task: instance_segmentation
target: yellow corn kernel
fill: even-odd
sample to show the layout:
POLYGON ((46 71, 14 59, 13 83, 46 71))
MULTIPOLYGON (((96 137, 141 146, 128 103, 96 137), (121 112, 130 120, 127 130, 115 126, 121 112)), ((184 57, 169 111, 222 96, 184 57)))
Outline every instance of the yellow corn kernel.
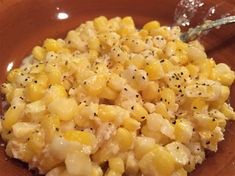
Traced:
POLYGON ((124 118, 123 127, 130 131, 135 131, 140 128, 140 122, 137 121, 137 120, 130 118, 126 118, 125 120, 124 118))
POLYGON ((70 130, 66 131, 63 135, 66 140, 70 141, 79 142, 81 144, 92 146, 96 143, 96 139, 95 135, 89 132, 83 131, 73 130, 70 130))
POLYGON ((119 157, 113 157, 115 158, 110 158, 109 161, 109 168, 114 171, 120 174, 123 174, 125 170, 124 165, 124 161, 119 157))
POLYGON ((56 134, 59 131, 60 127, 60 120, 58 116, 56 115, 49 115, 45 117, 41 122, 41 126, 45 131, 47 135, 46 140, 47 141, 51 141, 52 139, 56 134))
POLYGON ((148 113, 146 109, 139 103, 137 103, 130 109, 132 109, 131 112, 131 116, 138 121, 141 122, 145 120, 147 115, 148 115, 148 113))
POLYGON ((144 38, 148 37, 148 33, 149 34, 147 30, 143 29, 142 28, 139 32, 139 35, 143 38, 144 38))
POLYGON ((133 20, 132 17, 125 17, 121 20, 120 27, 121 27, 118 31, 118 33, 122 36, 127 36, 127 35, 132 33, 132 31, 133 33, 135 29, 135 25, 133 20))
POLYGON ((147 137, 137 137, 135 141, 134 149, 135 157, 139 160, 147 153, 153 149, 154 149, 155 145, 155 140, 153 138, 147 137))
POLYGON ((88 42, 88 47, 90 50, 94 50, 99 51, 100 49, 100 42, 98 38, 92 38, 94 39, 90 39, 88 42))
POLYGON ((175 66, 169 61, 170 60, 164 59, 164 61, 160 61, 162 65, 162 67, 165 73, 169 72, 174 70, 175 66))
POLYGON ((93 22, 96 30, 99 32, 104 32, 108 30, 108 19, 106 17, 102 16, 95 18, 93 22))
POLYGON ((116 110, 115 106, 109 105, 101 105, 103 104, 99 105, 98 116, 103 122, 114 122, 116 119, 116 110))
POLYGON ((210 75, 214 66, 215 66, 215 64, 214 60, 210 59, 212 60, 208 59, 206 59, 199 65, 200 69, 200 76, 205 78, 209 78, 210 75))
POLYGON ((159 61, 155 61, 151 63, 150 64, 145 66, 144 70, 148 73, 149 80, 156 80, 162 78, 164 75, 164 71, 159 61))
POLYGON ((4 94, 8 94, 13 92, 14 90, 13 86, 11 85, 13 84, 7 83, 3 83, 1 86, 1 93, 4 94))
POLYGON ((191 109, 195 111, 199 111, 199 112, 204 110, 208 108, 208 104, 202 99, 198 98, 194 98, 196 99, 193 99, 191 105, 191 109))
POLYGON ((87 92, 93 96, 97 96, 97 95, 101 94, 106 85, 106 76, 101 74, 97 75, 95 75, 90 77, 87 79, 83 81, 83 85, 87 92))
POLYGON ((59 116, 60 119, 66 121, 70 120, 76 115, 78 110, 78 106, 76 100, 72 98, 57 98, 48 105, 48 108, 49 112, 53 113, 59 116))
POLYGON ((152 29, 151 33, 150 34, 151 36, 155 36, 159 35, 165 37, 163 38, 170 39, 171 37, 171 33, 170 35, 169 29, 168 31, 166 26, 162 26, 162 27, 156 29, 152 29))
POLYGON ((176 100, 175 94, 173 90, 169 88, 164 88, 160 93, 161 100, 167 107, 171 107, 171 108, 175 106, 175 98, 176 100))
POLYGON ((29 139, 27 143, 30 150, 34 152, 35 154, 39 154, 41 153, 43 148, 45 144, 45 137, 43 133, 39 131, 37 131, 33 133, 32 134, 29 139))
POLYGON ((60 69, 51 65, 48 65, 46 69, 48 78, 49 79, 49 83, 52 84, 59 84, 61 83, 62 75, 60 69))
POLYGON ((99 54, 98 50, 91 50, 93 49, 89 50, 89 54, 88 58, 90 63, 94 63, 96 59, 97 59, 99 54))
POLYGON ((43 48, 39 46, 35 46, 32 51, 32 53, 33 57, 39 61, 40 61, 44 59, 46 54, 46 50, 43 48))
POLYGON ((148 31, 151 31, 155 29, 158 29, 160 27, 160 23, 157 21, 151 21, 147 23, 143 26, 143 30, 144 29, 148 31))
POLYGON ((8 130, 11 129, 11 128, 23 115, 24 110, 25 106, 26 105, 22 103, 20 104, 14 105, 9 108, 4 115, 4 120, 2 122, 3 127, 8 130))
POLYGON ((148 82, 146 86, 143 90, 142 92, 142 96, 144 100, 149 101, 156 99, 159 95, 158 91, 159 87, 158 83, 153 81, 149 81, 151 82, 148 82))
POLYGON ((231 70, 229 66, 223 63, 222 63, 215 65, 215 66, 212 70, 211 77, 210 75, 211 79, 216 80, 220 82, 224 85, 227 86, 231 86, 234 81, 235 77, 235 75, 234 71, 231 70))
POLYGON ((91 176, 103 176, 103 173, 102 169, 98 166, 93 166, 91 173, 91 176))
POLYGON ((133 137, 132 135, 127 129, 123 128, 118 128, 115 138, 117 141, 119 145, 121 151, 126 151, 132 147, 133 141, 133 137))
POLYGON ((188 70, 191 76, 194 77, 198 76, 199 70, 200 70, 199 67, 193 64, 188 64, 186 67, 188 70))
POLYGON ((55 166, 54 168, 49 171, 46 175, 47 176, 54 176, 62 174, 65 170, 65 167, 63 166, 55 166))
POLYGON ((91 174, 92 168, 92 164, 89 155, 86 154, 77 150, 78 151, 74 151, 68 154, 67 155, 65 161, 66 170, 68 171, 68 176, 74 175, 79 176, 79 175, 90 176, 91 174))
POLYGON ((188 121, 184 119, 178 119, 176 120, 175 129, 175 137, 177 141, 184 143, 188 143, 192 137, 193 132, 193 128, 189 121, 188 121))
POLYGON ((24 95, 25 89, 23 88, 15 88, 11 94, 12 100, 13 100, 12 103, 14 103, 14 99, 19 98, 20 98, 21 102, 22 100, 23 102, 22 97, 24 97, 24 95))
POLYGON ((110 78, 108 82, 107 83, 108 86, 114 90, 119 91, 121 91, 122 90, 124 85, 125 85, 126 80, 122 78, 118 75, 117 74, 114 74, 110 75, 110 78))
POLYGON ((20 72, 20 69, 14 69, 10 71, 7 76, 7 81, 12 82, 14 82, 16 78, 20 72))
POLYGON ((220 109, 220 110, 226 117, 230 119, 235 120, 235 112, 234 112, 232 107, 226 103, 224 103, 220 109))
POLYGON ((175 161, 171 154, 163 147, 156 145, 154 149, 143 156, 139 163, 140 168, 143 174, 148 175, 150 175, 156 172, 160 175, 169 176, 174 172, 175 168, 175 161))
POLYGON ((163 147, 159 146, 158 146, 153 150, 152 151, 155 157, 154 160, 154 164, 156 169, 160 174, 165 175, 171 175, 172 173, 175 169, 175 161, 171 154, 163 147))
POLYGON ((156 104, 156 109, 155 107, 156 111, 155 112, 162 115, 164 118, 169 119, 172 117, 168 112, 166 105, 162 102, 156 104))
POLYGON ((217 108, 217 109, 221 107, 226 101, 228 98, 230 94, 230 90, 229 87, 225 86, 221 86, 221 93, 219 98, 217 98, 219 99, 211 103, 211 107, 217 108))
POLYGON ((121 25, 130 27, 134 27, 135 25, 133 20, 132 17, 128 16, 126 17, 124 17, 121 21, 121 25))
POLYGON ((123 174, 118 173, 111 169, 108 169, 105 174, 105 176, 121 176, 123 174))
POLYGON ((117 92, 112 89, 108 87, 105 87, 100 95, 100 98, 104 98, 110 100, 115 100, 117 98, 118 94, 117 92))
POLYGON ((138 69, 142 69, 144 67, 145 59, 143 55, 137 54, 139 55, 135 55, 129 59, 129 63, 127 64, 131 65, 135 65, 138 69))
POLYGON ((194 117, 195 121, 198 126, 199 130, 207 130, 212 131, 218 126, 218 122, 215 118, 211 118, 210 116, 203 114, 195 114, 194 117))
POLYGON ((43 46, 47 51, 51 51, 58 52, 62 47, 60 43, 54 39, 46 39, 43 44, 43 46))
POLYGON ((39 84, 36 83, 36 82, 33 82, 29 83, 26 87, 25 92, 25 96, 27 100, 31 102, 34 101, 38 100, 42 98, 45 92, 45 88, 44 88, 39 84))
POLYGON ((189 60, 190 60, 194 63, 198 65, 202 64, 207 58, 207 56, 205 52, 205 51, 202 50, 198 48, 193 46, 189 46, 187 52, 188 52, 188 56, 189 60))
POLYGON ((35 79, 39 85, 40 85, 44 88, 47 88, 48 87, 48 83, 49 81, 46 73, 42 72, 43 73, 38 74, 35 79))
POLYGON ((67 97, 67 93, 64 87, 61 85, 55 84, 57 85, 52 85, 46 92, 44 97, 44 101, 48 104, 50 103, 57 98, 65 98, 67 97))
POLYGON ((15 137, 19 139, 27 139, 32 133, 33 132, 38 128, 38 125, 33 123, 27 122, 19 122, 15 123, 12 127, 12 131, 15 137))

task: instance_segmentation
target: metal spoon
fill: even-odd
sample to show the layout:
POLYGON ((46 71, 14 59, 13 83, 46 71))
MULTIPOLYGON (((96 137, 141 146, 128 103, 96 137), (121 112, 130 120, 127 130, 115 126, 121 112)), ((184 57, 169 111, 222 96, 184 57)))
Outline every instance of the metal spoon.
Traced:
POLYGON ((190 28, 187 32, 183 33, 182 33, 180 37, 182 41, 187 42, 194 40, 202 34, 204 33, 202 32, 208 31, 208 30, 213 28, 217 28, 221 26, 226 24, 235 23, 235 16, 230 16, 226 17, 212 21, 206 21, 201 25, 199 25, 194 28, 190 28))

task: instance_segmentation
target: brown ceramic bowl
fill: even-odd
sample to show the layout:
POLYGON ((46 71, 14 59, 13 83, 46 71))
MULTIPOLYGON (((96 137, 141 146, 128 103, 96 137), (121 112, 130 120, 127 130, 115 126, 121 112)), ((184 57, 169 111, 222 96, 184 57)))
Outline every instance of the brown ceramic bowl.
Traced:
MULTIPOLYGON (((162 24, 169 25, 173 25, 174 13, 178 0, 149 0, 145 1, 137 0, 133 1, 121 0, 98 0, 100 1, 90 0, 46 0, 0 0, 0 84, 6 79, 6 71, 9 63, 13 63, 14 67, 18 66, 22 59, 29 54, 34 45, 41 44, 44 39, 50 37, 64 37, 67 32, 79 25, 83 22, 99 15, 104 15, 109 17, 120 16, 133 16, 137 26, 141 26, 147 21, 155 19, 159 20, 162 24), (67 19, 59 19, 57 15, 61 13, 67 14, 59 16, 67 19)), ((219 149, 217 153, 209 153, 206 161, 193 172, 190 176, 235 176, 235 123, 229 122, 226 129, 225 140, 219 144, 219 149)), ((235 50, 235 25, 230 25, 217 30, 213 31, 201 39, 210 57, 214 57, 217 62, 225 62, 235 70, 234 52, 235 50)), ((235 0, 211 0, 205 1, 202 6, 193 18, 191 24, 192 26, 199 22, 207 14, 209 7, 213 15, 210 18, 216 18, 229 12, 234 13, 235 5, 235 0), (215 13, 213 14, 213 9, 210 7, 215 7, 215 13)), ((35 175, 27 170, 27 165, 15 160, 7 158, 4 153, 4 147, 0 148, 0 176, 30 176, 35 175)), ((231 104, 235 108, 235 87, 233 86, 231 93, 231 104)))

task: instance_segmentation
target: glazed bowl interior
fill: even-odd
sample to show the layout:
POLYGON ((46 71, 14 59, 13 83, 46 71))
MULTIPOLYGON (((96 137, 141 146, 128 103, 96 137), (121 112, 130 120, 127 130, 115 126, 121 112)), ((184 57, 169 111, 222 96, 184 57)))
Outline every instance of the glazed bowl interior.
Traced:
MULTIPOLYGON (((121 0, 101 0, 97 1, 87 0, 50 0, 46 1, 36 0, 0 0, 0 83, 4 82, 6 78, 7 70, 19 66, 23 58, 29 55, 33 46, 42 44, 43 40, 50 37, 55 38, 63 38, 68 31, 80 25, 82 22, 93 19, 95 17, 102 15, 109 17, 122 16, 131 16, 135 19, 136 26, 140 27, 146 22, 152 20, 156 20, 160 21, 162 25, 175 25, 174 12, 180 0, 150 0, 146 1, 140 0, 131 1, 121 0)), ((219 148, 217 153, 208 153, 207 159, 189 176, 230 176, 235 175, 235 123, 229 122, 226 129, 225 140, 219 144, 219 148)), ((235 71, 234 53, 235 49, 235 25, 230 25, 217 30, 212 31, 207 35, 201 38, 201 41, 204 45, 209 56, 214 58, 217 62, 225 62, 235 71)), ((209 1, 196 0, 202 4, 199 9, 191 18, 190 25, 182 28, 182 30, 186 30, 189 26, 193 26, 199 23, 206 17, 209 19, 214 19, 230 13, 234 15, 235 4, 235 0, 220 1, 222 0, 209 1)), ((4 147, 0 147, 0 175, 9 176, 29 176, 36 175, 27 170, 27 165, 15 160, 7 158, 4 153, 4 147)), ((231 90, 231 96, 230 101, 233 107, 235 107, 235 87, 233 86, 231 90)))

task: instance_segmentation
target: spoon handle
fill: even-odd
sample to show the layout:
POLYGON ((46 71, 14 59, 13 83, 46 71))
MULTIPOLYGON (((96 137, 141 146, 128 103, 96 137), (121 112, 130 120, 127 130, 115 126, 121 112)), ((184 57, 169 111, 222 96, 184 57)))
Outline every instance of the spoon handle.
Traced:
POLYGON ((194 28, 190 28, 187 32, 183 33, 182 33, 180 37, 182 41, 187 42, 194 40, 202 34, 203 32, 213 28, 217 28, 221 26, 226 24, 235 23, 235 16, 229 16, 227 17, 223 17, 225 18, 218 19, 214 21, 206 21, 201 25, 199 25, 194 28))

